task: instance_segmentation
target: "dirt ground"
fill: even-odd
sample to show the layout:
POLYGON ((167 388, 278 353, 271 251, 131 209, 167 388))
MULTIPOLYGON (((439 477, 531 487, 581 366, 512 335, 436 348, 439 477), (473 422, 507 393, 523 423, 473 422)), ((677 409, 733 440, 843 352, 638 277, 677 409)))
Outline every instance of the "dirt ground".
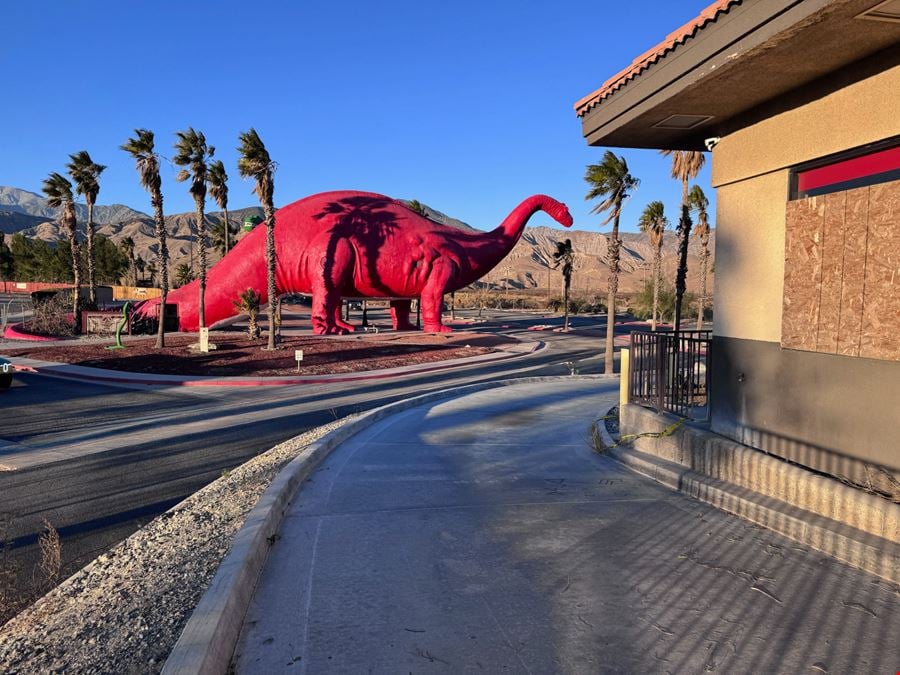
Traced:
POLYGON ((4 349, 4 356, 23 357, 122 371, 159 374, 209 376, 297 376, 294 350, 303 349, 304 356, 299 375, 317 375, 355 372, 427 363, 492 353, 502 344, 512 344, 515 340, 501 336, 463 332, 443 334, 403 333, 354 335, 339 337, 285 337, 275 352, 265 351, 265 340, 249 341, 245 335, 234 332, 212 332, 209 339, 218 348, 205 354, 191 350, 188 346, 198 341, 192 336, 171 336, 166 339, 166 349, 155 350, 155 338, 128 341, 123 350, 107 350, 106 346, 111 340, 100 343, 93 341, 75 345, 9 348, 4 349))

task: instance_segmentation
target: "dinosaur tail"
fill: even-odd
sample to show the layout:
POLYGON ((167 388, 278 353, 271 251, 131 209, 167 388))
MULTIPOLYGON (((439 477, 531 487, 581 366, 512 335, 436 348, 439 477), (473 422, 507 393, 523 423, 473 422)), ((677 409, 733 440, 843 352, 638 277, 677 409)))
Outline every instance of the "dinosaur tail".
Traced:
MULTIPOLYGON (((240 240, 225 256, 208 271, 205 298, 205 322, 208 327, 218 322, 235 316, 239 313, 234 304, 241 292, 251 287, 260 293, 262 304, 268 301, 267 292, 265 256, 265 227, 257 227, 240 240)), ((166 303, 177 305, 180 331, 193 332, 199 330, 199 279, 167 293, 166 303)), ((160 299, 152 299, 135 306, 135 316, 156 319, 160 299)))

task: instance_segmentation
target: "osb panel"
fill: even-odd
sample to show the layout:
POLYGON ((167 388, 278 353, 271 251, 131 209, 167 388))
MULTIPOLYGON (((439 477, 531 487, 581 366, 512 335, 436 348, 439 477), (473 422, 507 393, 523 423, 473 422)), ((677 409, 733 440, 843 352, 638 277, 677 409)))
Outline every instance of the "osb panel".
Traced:
POLYGON ((845 193, 839 192, 825 195, 822 244, 822 258, 818 329, 817 333, 816 352, 836 353, 837 349, 841 296, 842 279, 844 263, 844 223, 845 193))
POLYGON ((812 197, 789 202, 786 211, 785 270, 782 328, 782 345, 787 348, 810 350, 816 350, 818 325, 822 254, 822 235, 825 199, 812 197))
POLYGON ((869 358, 900 359, 900 261, 900 180, 869 187, 867 248, 860 356, 869 358))
POLYGON ((862 325, 867 237, 867 229, 869 186, 846 191, 844 226, 844 258, 838 336, 837 353, 846 356, 859 356, 860 336, 862 325))

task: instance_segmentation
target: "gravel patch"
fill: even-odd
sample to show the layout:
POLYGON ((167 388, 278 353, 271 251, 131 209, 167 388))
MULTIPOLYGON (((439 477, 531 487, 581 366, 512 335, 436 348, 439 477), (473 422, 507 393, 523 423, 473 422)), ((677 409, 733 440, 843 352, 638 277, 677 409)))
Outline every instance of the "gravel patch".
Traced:
POLYGON ((311 443, 353 418, 348 417, 309 431, 275 447, 220 478, 156 519, 97 559, 0 628, 0 672, 9 675, 32 673, 160 673, 167 657, 228 550, 232 540, 248 514, 279 471, 311 443))

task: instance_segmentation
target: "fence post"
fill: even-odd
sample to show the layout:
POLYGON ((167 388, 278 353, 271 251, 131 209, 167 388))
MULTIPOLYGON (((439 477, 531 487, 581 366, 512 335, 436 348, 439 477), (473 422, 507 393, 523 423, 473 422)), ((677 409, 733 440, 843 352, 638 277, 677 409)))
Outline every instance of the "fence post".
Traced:
POLYGON ((620 395, 619 400, 620 408, 626 405, 630 402, 630 360, 629 355, 630 353, 628 348, 622 348, 620 351, 620 395))

